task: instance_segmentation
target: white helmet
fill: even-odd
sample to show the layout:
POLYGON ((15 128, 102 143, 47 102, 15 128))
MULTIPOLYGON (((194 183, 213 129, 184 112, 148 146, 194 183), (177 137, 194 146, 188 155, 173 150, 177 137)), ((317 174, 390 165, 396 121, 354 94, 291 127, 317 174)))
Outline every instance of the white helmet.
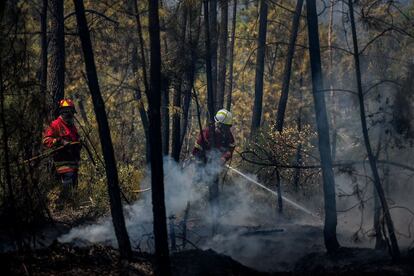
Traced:
POLYGON ((220 109, 216 114, 214 118, 215 120, 215 122, 221 123, 225 125, 231 126, 232 124, 232 113, 225 109, 220 109))

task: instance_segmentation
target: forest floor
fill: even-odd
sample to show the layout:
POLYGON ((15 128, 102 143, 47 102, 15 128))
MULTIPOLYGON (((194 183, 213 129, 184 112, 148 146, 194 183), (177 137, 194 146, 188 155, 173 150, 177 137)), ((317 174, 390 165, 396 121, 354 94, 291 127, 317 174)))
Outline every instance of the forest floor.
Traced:
MULTIPOLYGON (((131 275, 154 275, 154 255, 134 252, 132 259, 128 261, 119 261, 118 251, 110 247, 99 245, 93 245, 86 247, 76 247, 71 244, 63 244, 56 242, 48 247, 20 255, 13 253, 4 253, 0 255, 0 267, 3 275, 131 275)), ((414 252, 406 253, 399 263, 393 263, 389 257, 383 252, 370 249, 352 248, 341 248, 335 255, 328 255, 322 252, 311 253, 299 260, 292 272, 299 275, 319 274, 323 273, 340 274, 349 274, 358 275, 362 273, 377 273, 383 275, 413 275, 414 269, 414 252)), ((230 257, 211 250, 192 249, 172 254, 171 263, 173 274, 186 276, 197 275, 274 275, 278 272, 269 273, 260 272, 241 264, 230 257)))
MULTIPOLYGON (((220 226, 220 233, 211 239, 199 242, 200 247, 192 249, 187 245, 188 249, 173 253, 171 258, 173 275, 274 275, 280 272, 291 272, 295 274, 315 274, 326 273, 358 275, 362 272, 379 273, 389 275, 414 275, 414 250, 403 251, 403 256, 399 262, 393 262, 387 252, 365 248, 351 247, 342 247, 337 253, 330 255, 326 254, 323 245, 321 226, 291 224, 286 222, 278 228, 220 226)), ((0 254, 0 269, 3 275, 95 275, 99 274, 108 275, 154 275, 154 255, 143 252, 134 252, 133 257, 130 261, 119 262, 118 251, 112 247, 98 244, 86 244, 80 247, 72 243, 60 243, 55 240, 49 245, 20 254, 9 252, 0 254)), ((70 228, 61 226, 46 235, 54 236, 59 232, 67 232, 70 228)))

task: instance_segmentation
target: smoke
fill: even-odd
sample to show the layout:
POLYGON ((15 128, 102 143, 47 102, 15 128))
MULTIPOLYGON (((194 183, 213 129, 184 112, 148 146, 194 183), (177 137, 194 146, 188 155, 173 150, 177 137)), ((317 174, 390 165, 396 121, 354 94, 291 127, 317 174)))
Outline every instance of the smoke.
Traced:
MULTIPOLYGON (((172 215, 177 216, 181 216, 185 209, 188 203, 197 205, 202 204, 206 205, 200 212, 199 216, 207 224, 211 223, 211 215, 206 203, 208 196, 208 187, 223 170, 223 166, 219 162, 220 158, 216 158, 218 153, 212 153, 207 157, 210 161, 204 166, 200 166, 194 162, 183 168, 170 158, 165 158, 164 163, 164 172, 165 198, 167 217, 172 215)), ((131 239, 137 241, 146 235, 151 235, 153 218, 152 207, 150 192, 146 192, 134 204, 125 207, 124 212, 126 219, 126 226, 131 239)), ((102 218, 97 224, 75 227, 68 233, 60 237, 58 241, 65 242, 69 242, 81 240, 91 242, 98 242, 117 246, 113 227, 111 217, 102 218)), ((151 177, 149 172, 146 177, 140 184, 140 188, 146 188, 151 186, 151 177)), ((231 209, 244 210, 240 213, 247 214, 246 210, 239 208, 244 205, 240 203, 245 195, 241 195, 240 200, 237 204, 238 208, 228 207, 231 209)), ((227 200, 233 200, 234 195, 222 202, 224 206, 227 200)))

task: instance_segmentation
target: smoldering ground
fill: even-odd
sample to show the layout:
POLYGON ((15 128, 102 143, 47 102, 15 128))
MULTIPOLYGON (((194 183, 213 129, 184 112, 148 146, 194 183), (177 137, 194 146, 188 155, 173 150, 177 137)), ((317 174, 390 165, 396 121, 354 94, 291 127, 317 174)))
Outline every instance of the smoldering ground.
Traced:
MULTIPOLYGON (((188 165, 183 168, 170 159, 164 160, 166 206, 168 221, 174 223, 177 246, 179 250, 197 247, 203 249, 211 248, 220 253, 226 254, 245 264, 261 270, 287 269, 293 267, 294 261, 312 249, 323 250, 321 222, 300 211, 290 210, 294 214, 296 226, 292 225, 293 221, 283 223, 278 217, 275 196, 244 179, 227 171, 218 163, 210 162, 204 167, 200 167, 193 163, 188 165), (219 211, 217 220, 212 218, 212 213, 208 198, 208 185, 213 182, 218 174, 220 179, 220 193, 217 207, 219 211), (186 241, 182 241, 183 231, 183 221, 185 210, 189 203, 189 216, 188 214, 186 241), (213 225, 217 226, 216 231, 213 235, 213 225), (182 248, 185 242, 187 248, 182 248)), ((137 250, 153 252, 152 218, 152 208, 150 192, 146 192, 132 205, 125 207, 126 224, 133 247, 137 250)), ((98 223, 74 228, 59 238, 59 242, 69 242, 78 244, 99 243, 117 246, 114 230, 110 217, 100 219, 98 223)), ((140 184, 141 190, 150 187, 150 173, 140 184)), ((254 175, 248 176, 255 179, 254 175)))

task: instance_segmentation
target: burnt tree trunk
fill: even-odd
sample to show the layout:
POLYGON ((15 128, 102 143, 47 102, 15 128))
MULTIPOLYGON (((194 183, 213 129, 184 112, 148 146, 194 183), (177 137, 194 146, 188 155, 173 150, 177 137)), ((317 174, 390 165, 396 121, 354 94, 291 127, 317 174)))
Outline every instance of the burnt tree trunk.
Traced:
POLYGON ((352 0, 348 1, 349 8, 350 20, 352 31, 354 54, 353 52, 354 59, 358 93, 360 112, 360 116, 363 135, 364 139, 364 143, 366 148, 369 161, 373 176, 374 182, 375 187, 379 197, 383 210, 385 222, 388 229, 388 234, 390 239, 391 245, 390 252, 393 259, 397 259, 400 257, 400 253, 398 244, 394 230, 394 227, 388 206, 381 183, 376 162, 376 159, 373 153, 369 137, 365 110, 364 97, 362 88, 362 84, 360 66, 358 44, 358 40, 356 30, 354 15, 353 4, 352 0))
POLYGON ((172 122, 172 134, 171 141, 172 139, 171 145, 172 149, 171 150, 171 157, 178 163, 180 159, 180 149, 181 151, 180 142, 181 119, 180 117, 181 109, 181 93, 182 83, 180 82, 174 89, 173 101, 172 122))
POLYGON ((335 184, 334 175, 332 167, 331 150, 330 144, 329 129, 324 93, 319 92, 323 89, 322 70, 320 52, 318 28, 318 21, 316 9, 316 0, 307 0, 307 17, 308 25, 309 47, 309 52, 311 65, 312 81, 312 88, 315 108, 319 148, 322 170, 325 208, 324 237, 325 245, 328 252, 336 251, 339 247, 336 232, 337 221, 335 184))
POLYGON ((141 21, 137 2, 136 0, 133 0, 133 6, 135 17, 137 33, 138 33, 140 52, 139 51, 142 64, 143 77, 143 81, 145 89, 145 94, 148 96, 149 87, 147 73, 147 68, 145 52, 145 48, 143 36, 142 31, 141 21))
POLYGON ((268 6, 265 0, 260 0, 259 23, 259 30, 257 42, 256 70, 255 77, 255 94, 253 110, 251 129, 251 136, 253 136, 256 131, 260 126, 261 122, 262 110, 263 88, 264 64, 266 45, 267 22, 268 6))
MULTIPOLYGON (((198 58, 197 46, 198 44, 201 31, 201 21, 199 18, 198 28, 195 32, 194 38, 193 38, 191 26, 192 22, 192 10, 190 9, 188 16, 190 26, 188 30, 189 30, 189 41, 191 57, 190 65, 188 69, 185 73, 184 92, 183 91, 184 96, 183 103, 183 115, 182 126, 180 136, 180 152, 184 141, 187 130, 189 120, 188 116, 191 103, 191 98, 192 90, 194 82, 196 67, 196 65, 198 58)), ((200 8, 202 7, 200 4, 200 8)))
POLYGON ((204 6, 204 17, 205 23, 204 21, 205 29, 205 58, 206 66, 207 88, 207 100, 209 115, 209 120, 210 124, 214 124, 215 106, 215 97, 213 87, 213 82, 214 80, 212 76, 212 68, 211 49, 210 34, 209 25, 210 27, 209 18, 209 13, 208 0, 203 0, 204 6))
POLYGON ((226 95, 227 93, 226 109, 230 111, 231 109, 232 100, 233 80, 233 71, 234 57, 235 37, 236 24, 237 8, 237 0, 234 0, 233 9, 232 27, 231 36, 231 40, 229 58, 229 73, 227 91, 226 95))
POLYGON ((82 0, 74 0, 75 10, 79 34, 83 51, 88 84, 92 99, 100 136, 101 145, 105 162, 105 167, 108 186, 108 192, 110 203, 111 215, 120 252, 121 258, 130 258, 132 252, 124 218, 120 192, 117 167, 113 147, 111 136, 104 104, 100 90, 90 35, 85 14, 84 4, 82 0))
POLYGON ((330 0, 330 13, 328 31, 328 43, 329 55, 328 72, 328 76, 330 92, 330 98, 332 107, 331 122, 332 134, 331 132, 332 142, 332 159, 334 162, 336 158, 337 138, 336 115, 337 109, 336 98, 333 89, 333 83, 334 79, 333 72, 333 50, 332 46, 333 36, 334 9, 334 0, 330 0))
POLYGON ((43 0, 42 3, 42 9, 40 18, 41 28, 41 64, 40 81, 41 97, 43 98, 42 103, 43 105, 45 102, 47 91, 47 87, 48 59, 48 55, 47 50, 48 52, 47 30, 47 18, 48 4, 48 0, 43 0))
POLYGON ((146 142, 146 163, 150 162, 149 136, 148 126, 149 124, 147 114, 143 102, 141 90, 139 86, 138 69, 139 68, 138 64, 137 47, 134 45, 132 49, 131 61, 132 69, 133 72, 136 80, 134 91, 134 98, 137 102, 138 106, 138 110, 140 115, 141 120, 144 131, 145 138, 146 142))
MULTIPOLYGON (((133 50, 131 59, 132 67, 135 76, 136 82, 136 86, 134 98, 138 103, 138 109, 143 127, 146 140, 146 162, 149 163, 150 161, 149 133, 148 127, 149 123, 148 121, 148 117, 142 98, 142 94, 139 85, 138 55, 138 47, 134 43, 133 50)), ((144 94, 148 97, 149 86, 148 81, 147 72, 147 68, 144 41, 142 31, 141 21, 139 12, 138 5, 136 0, 132 0, 132 8, 135 20, 135 25, 137 32, 139 44, 139 55, 141 59, 142 73, 142 81, 144 85, 144 94)))
POLYGON ((285 112, 288 99, 290 79, 291 75, 292 61, 294 56, 295 46, 296 41, 299 28, 300 24, 300 20, 303 3, 304 0, 297 0, 297 2, 294 15, 293 15, 291 32, 285 64, 281 94, 279 101, 276 122, 276 127, 279 132, 283 132, 283 128, 285 112))
MULTIPOLYGON (((5 107, 4 108, 5 98, 5 89, 3 79, 3 66, 0 62, 0 118, 2 133, 2 141, 3 162, 4 162, 2 170, 4 170, 4 174, 6 185, 3 187, 6 189, 7 186, 7 195, 5 190, 3 195, 6 199, 5 205, 7 212, 6 218, 8 218, 11 225, 12 230, 12 236, 16 242, 17 248, 19 252, 23 249, 16 207, 16 202, 13 187, 11 170, 10 165, 10 155, 8 126, 6 122, 5 107)), ((0 13, 0 19, 4 18, 3 17, 3 9, 0 13)), ((3 52, 1 48, 0 49, 0 53, 3 52)))
POLYGON ((56 0, 50 0, 50 15, 51 19, 50 30, 50 40, 49 44, 50 62, 50 67, 48 80, 49 82, 48 86, 48 90, 52 93, 53 103, 56 112, 57 110, 57 105, 60 100, 64 98, 65 69, 65 51, 64 28, 64 1, 56 0))
POLYGON ((224 95, 226 84, 226 75, 227 55, 228 33, 228 0, 220 0, 221 16, 220 28, 219 59, 218 77, 217 92, 217 110, 223 108, 224 104, 224 95))
POLYGON ((169 154, 169 142, 170 130, 169 109, 169 85, 168 80, 165 76, 161 75, 161 116, 162 120, 161 124, 162 128, 162 147, 163 155, 166 156, 169 154))
MULTIPOLYGON (((179 83, 176 84, 174 89, 173 102, 172 121, 171 154, 172 158, 178 163, 180 159, 181 145, 181 122, 182 102, 182 92, 184 85, 185 80, 183 80, 183 76, 185 79, 185 73, 180 76, 179 83)), ((181 35, 181 39, 182 45, 186 45, 187 21, 187 8, 184 4, 182 8, 181 27, 182 31, 181 35)), ((186 55, 184 51, 188 50, 184 47, 184 48, 177 52, 181 55, 186 55)))
POLYGON ((210 48, 211 70, 212 86, 214 97, 214 114, 218 107, 217 78, 217 57, 218 41, 217 18, 217 0, 208 0, 209 4, 209 21, 210 43, 210 48))
POLYGON ((161 146, 162 141, 161 132, 161 116, 160 112, 161 102, 161 84, 162 80, 161 71, 161 57, 160 34, 160 29, 158 9, 158 0, 154 1, 149 1, 149 26, 152 26, 149 30, 150 44, 150 82, 149 105, 149 129, 150 139, 151 161, 151 177, 152 197, 154 224, 155 255, 156 257, 156 269, 155 271, 157 275, 171 275, 168 241, 165 202, 164 187, 163 159, 161 146))

